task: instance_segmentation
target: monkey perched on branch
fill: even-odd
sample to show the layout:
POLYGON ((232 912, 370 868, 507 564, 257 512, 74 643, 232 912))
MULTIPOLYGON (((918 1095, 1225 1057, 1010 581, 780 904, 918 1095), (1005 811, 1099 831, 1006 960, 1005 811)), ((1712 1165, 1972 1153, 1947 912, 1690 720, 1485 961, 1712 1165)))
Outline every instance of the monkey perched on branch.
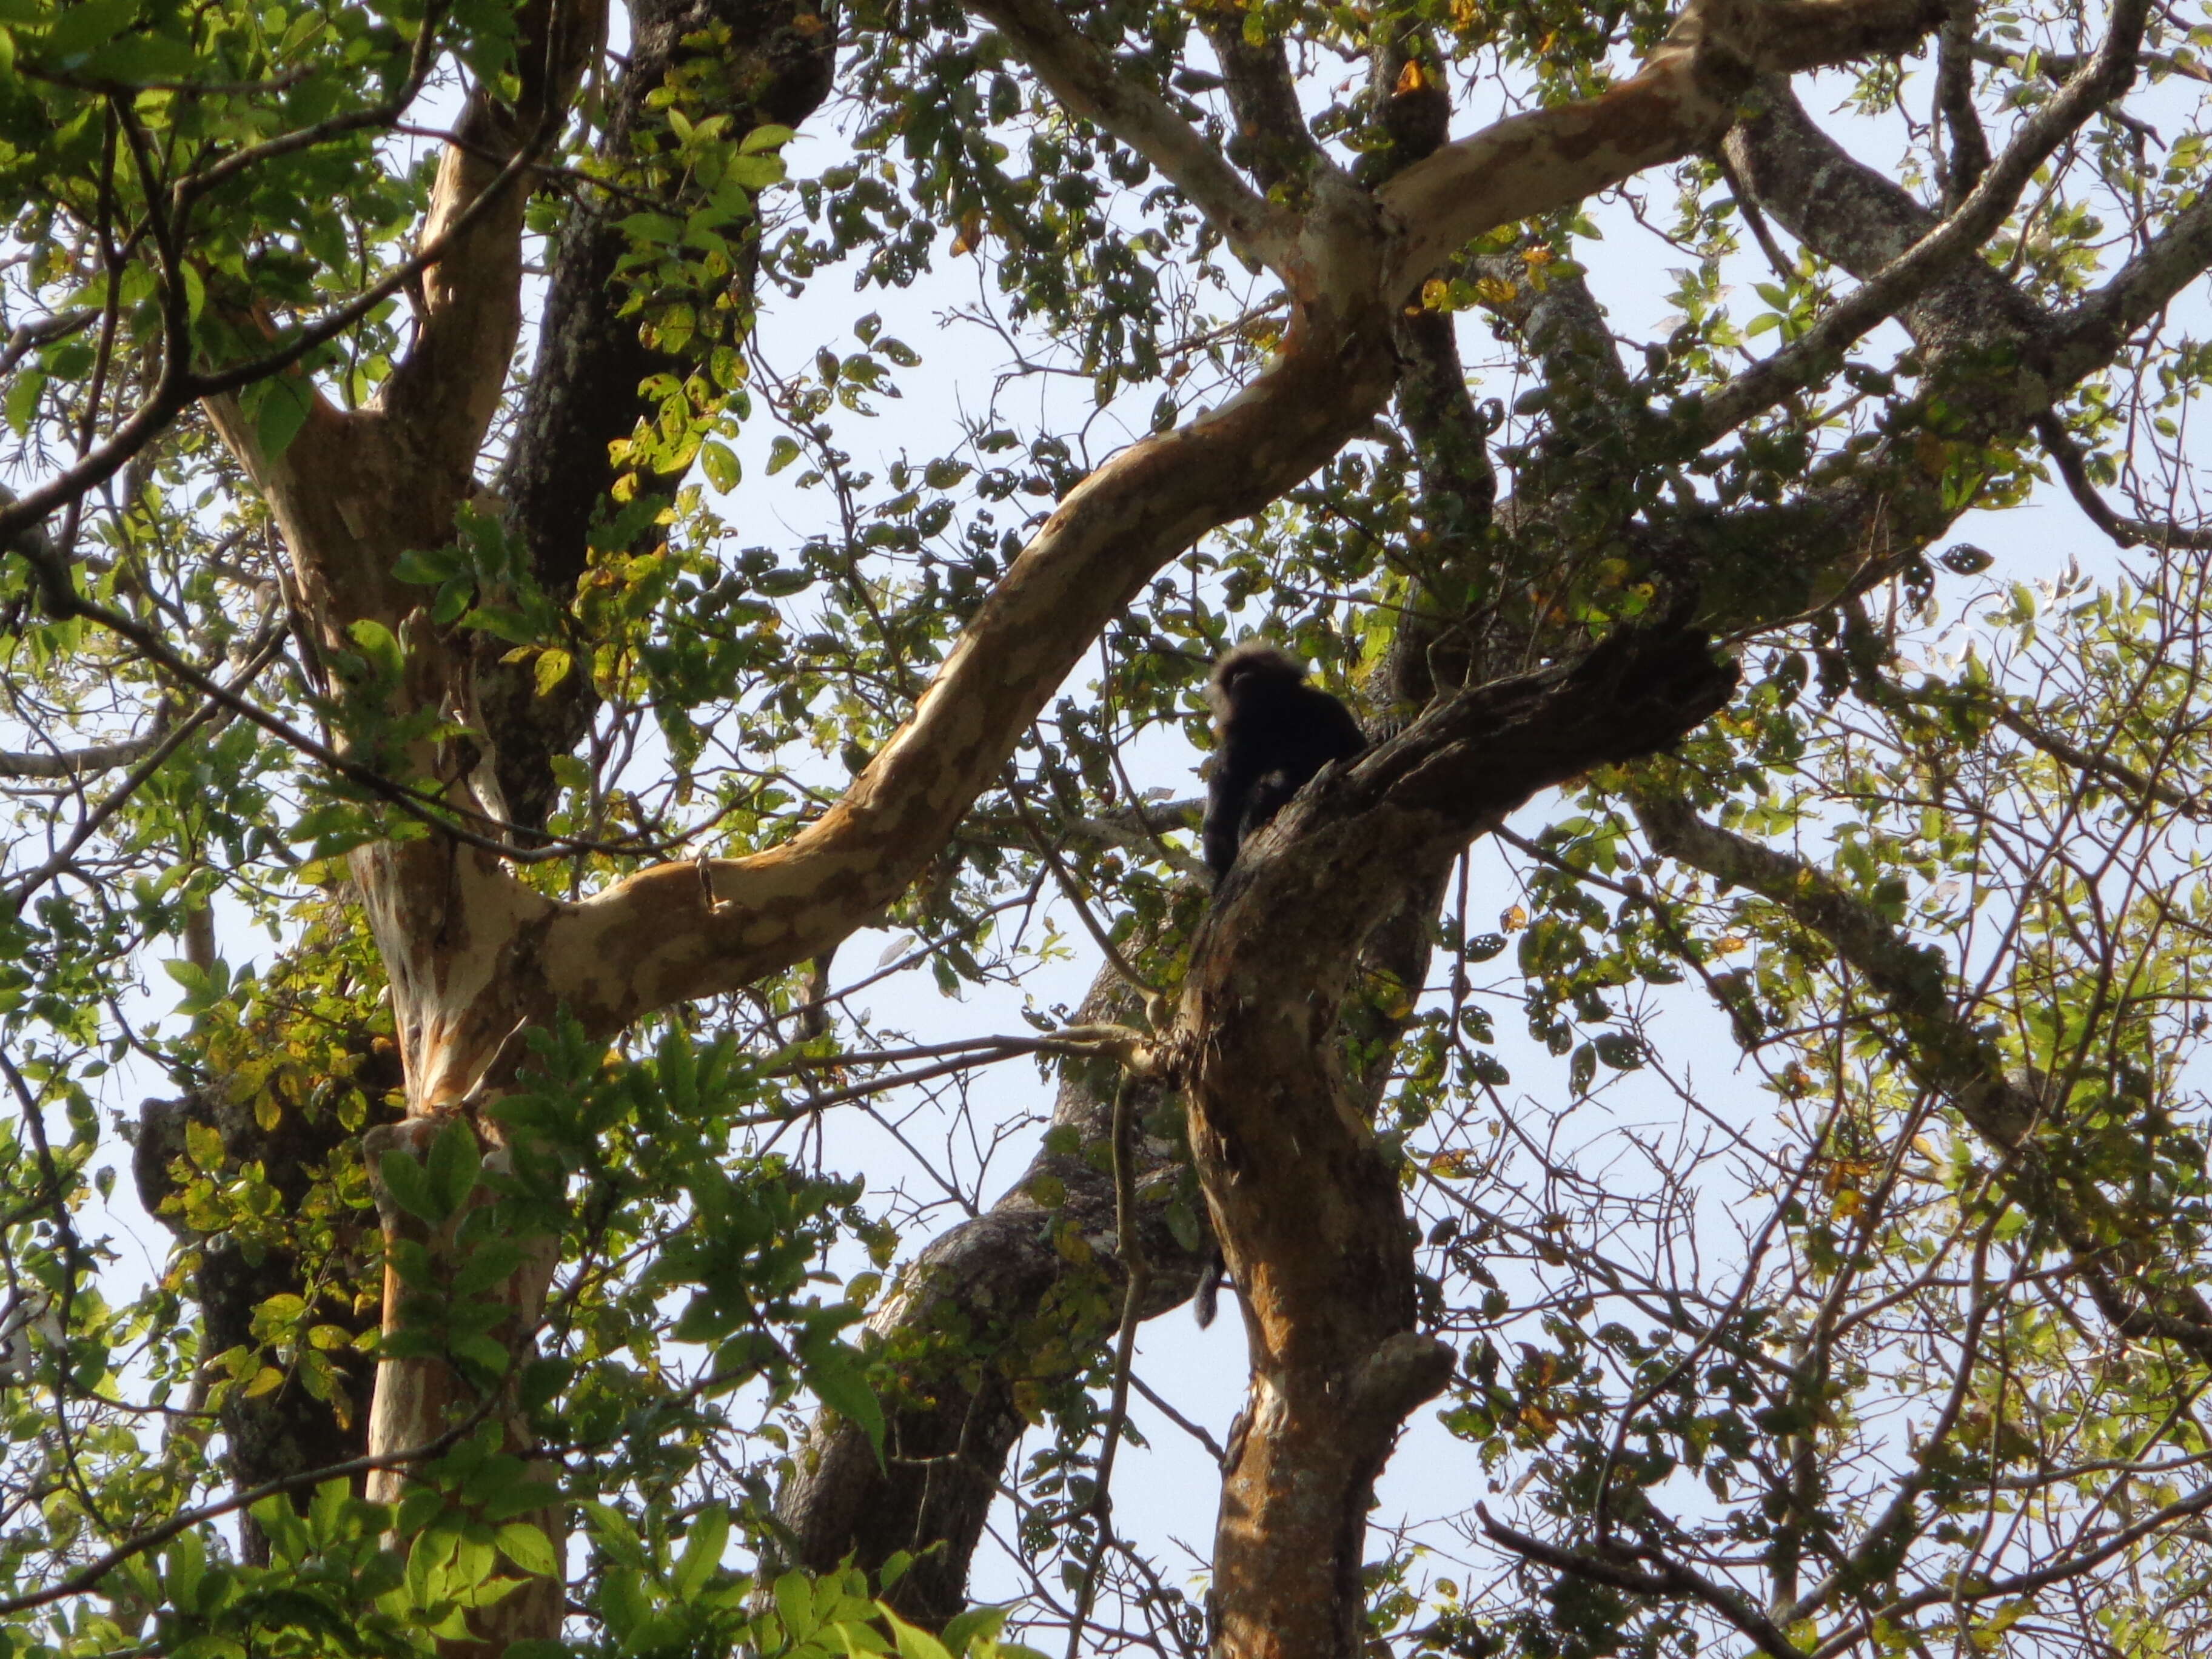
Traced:
MULTIPOLYGON (((1203 857, 1217 884, 1231 870, 1242 842, 1259 831, 1330 761, 1356 756, 1365 745, 1364 733, 1339 699, 1306 683, 1306 668, 1273 646, 1254 642, 1234 647, 1218 661, 1207 690, 1216 738, 1202 830, 1203 857)), ((1223 1264, 1218 1243, 1209 1239, 1193 1305, 1198 1324, 1206 1328, 1215 1316, 1223 1264)))
POLYGON ((1202 830, 1203 857, 1217 884, 1231 869, 1241 843, 1267 824, 1329 761, 1354 756, 1366 745, 1364 732, 1349 711, 1333 696, 1306 683, 1305 667, 1275 647, 1255 642, 1236 647, 1218 660, 1206 694, 1214 715, 1216 743, 1202 830))

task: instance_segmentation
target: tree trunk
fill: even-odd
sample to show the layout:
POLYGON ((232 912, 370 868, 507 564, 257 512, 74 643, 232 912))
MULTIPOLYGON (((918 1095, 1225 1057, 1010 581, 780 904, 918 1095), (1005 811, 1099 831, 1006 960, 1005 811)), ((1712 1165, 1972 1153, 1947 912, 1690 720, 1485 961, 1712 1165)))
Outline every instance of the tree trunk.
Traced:
POLYGON ((1463 691, 1435 705, 1395 740, 1318 778, 1270 829, 1245 846, 1194 944, 1176 1042, 1184 1060, 1193 1145, 1217 1233, 1244 1307, 1253 1375, 1246 1409, 1228 1451, 1214 1564, 1217 1652, 1237 1659, 1346 1659, 1364 1649, 1363 1546, 1373 1484, 1407 1414, 1445 1386, 1455 1359, 1450 1347, 1416 1330, 1413 1234, 1402 1200, 1397 1163, 1370 1127, 1371 1099, 1340 1057, 1339 1023, 1362 949, 1382 923, 1399 917, 1472 835, 1550 783, 1668 744, 1726 701, 1735 671, 1714 661, 1701 634, 1620 633, 1579 661, 1463 691))

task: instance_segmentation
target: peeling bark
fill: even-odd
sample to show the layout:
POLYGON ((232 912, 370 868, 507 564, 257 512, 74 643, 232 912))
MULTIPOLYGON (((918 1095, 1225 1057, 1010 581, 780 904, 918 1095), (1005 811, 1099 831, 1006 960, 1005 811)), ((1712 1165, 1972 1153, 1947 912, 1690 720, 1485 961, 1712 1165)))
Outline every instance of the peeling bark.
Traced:
MULTIPOLYGON (((1813 50, 1908 41, 1940 21, 1941 6, 1815 0, 1753 10, 1806 15, 1808 33, 1784 37, 1729 0, 1711 15, 1696 7, 1638 76, 1597 98, 1511 118, 1414 164, 1372 196, 1334 168, 1320 173, 1295 239, 1254 229, 1291 295, 1293 323, 1281 357, 1234 398, 1176 430, 1140 441, 1104 464, 1070 493, 999 584, 903 726, 830 812, 782 848, 709 866, 713 902, 703 902, 696 866, 651 869, 552 919, 544 957, 554 994, 595 1030, 615 1030, 654 1006, 723 993, 818 953, 904 889, 1101 628, 1164 564, 1208 530, 1255 511, 1310 473, 1368 422, 1395 384, 1395 301, 1450 248, 1494 226, 1559 207, 1718 137, 1753 70, 1768 59, 1797 64, 1813 50)), ((1102 84, 1111 68, 1054 13, 994 2, 982 10, 1008 33, 1064 99, 1148 153, 1223 222, 1258 211, 1242 180, 1165 133, 1166 106, 1126 79, 1102 84)))
MULTIPOLYGON (((1395 332, 1405 297, 1449 252, 1494 226, 1552 210, 1714 141, 1753 76, 1910 44, 1943 13, 1921 0, 1698 0, 1639 74, 1598 98, 1521 115, 1439 150, 1371 192, 1334 167, 1315 167, 1297 210, 1258 195, 1142 81, 1103 57, 1051 6, 993 0, 980 6, 1072 111, 1102 123, 1154 161, 1239 248, 1273 268, 1288 289, 1293 321, 1280 357, 1223 406, 1113 457, 1069 494, 1004 576, 902 726, 832 810, 785 846, 745 860, 660 866, 575 904, 544 898, 488 851, 439 834, 367 848, 353 861, 391 983, 414 1122, 374 1149, 414 1155, 436 1127, 505 1085, 520 1030, 568 1012, 605 1037, 656 1008, 728 991, 826 951, 895 897, 935 854, 1070 668, 1142 585, 1206 532, 1277 500, 1367 425, 1399 380, 1395 332)), ((1575 665, 1457 695, 1310 797, 1263 842, 1303 838, 1298 859, 1247 859, 1224 886, 1184 1006, 1194 1031, 1200 1151, 1256 1353, 1254 1425, 1224 1498, 1224 1637, 1232 1652, 1343 1652, 1354 1638, 1360 1506, 1404 1414, 1444 1382, 1450 1355, 1412 1331, 1411 1260, 1395 1182, 1328 1059, 1353 950, 1492 812, 1580 767, 1664 744, 1726 691, 1704 653, 1631 637, 1575 665)), ((415 347, 372 409, 345 415, 319 404, 282 457, 260 456, 234 406, 217 401, 215 420, 268 497, 294 550, 303 597, 326 641, 368 619, 392 628, 409 651, 393 712, 519 718, 471 674, 473 647, 428 629, 391 570, 400 552, 446 541, 502 389, 519 316, 522 191, 513 188, 468 221, 431 274, 415 347)), ((477 94, 442 167, 426 235, 458 222, 503 163, 558 114, 599 28, 595 0, 525 9, 525 100, 507 111, 477 94)), ((544 762, 577 726, 574 709, 494 732, 499 769, 467 741, 419 745, 404 764, 458 811, 504 818, 510 781, 526 814, 542 810, 544 762)), ((545 471, 603 430, 576 412, 567 425, 542 406, 526 424, 514 488, 542 567, 556 580, 579 556, 569 499, 545 471)), ((373 1447, 416 1444, 460 1401, 443 1366, 414 1358, 383 1367, 373 1447)), ((617 339, 600 356, 571 355, 589 329, 563 313, 547 337, 571 402, 637 367, 617 339)), ((556 1632, 559 1586, 538 1585, 505 1601, 477 1626, 484 1642, 556 1632)), ((535 1262, 507 1288, 513 1340, 524 1342, 550 1263, 535 1262)), ((598 253, 580 224, 568 293, 585 315, 598 253)), ((797 10, 771 17, 765 53, 798 28, 797 10)), ((387 1325, 401 1314, 398 1281, 387 1285, 387 1325)), ((1241 68, 1264 91, 1267 64, 1241 68)))
MULTIPOLYGON (((442 1315, 449 1305, 442 1292, 469 1254, 460 1230, 491 1194, 481 1185, 459 1213, 434 1230, 396 1202, 381 1174, 387 1156, 424 1162, 435 1139, 456 1120, 420 1115, 369 1131, 362 1141, 386 1244, 387 1262, 380 1321, 386 1339, 442 1315), (408 1284, 394 1255, 403 1248, 418 1253, 437 1287, 408 1284)), ((369 1425, 369 1447, 380 1452, 431 1445, 449 1431, 483 1419, 501 1425, 506 1445, 520 1450, 532 1445, 529 1425, 512 1395, 516 1365, 484 1391, 471 1387, 453 1366, 434 1360, 386 1358, 380 1365, 369 1425)), ((439 1651, 449 1659, 499 1659, 510 1642, 557 1634, 565 1608, 565 1584, 559 1577, 530 1577, 497 1602, 469 1613, 470 1639, 441 1640, 439 1651)), ((518 1357, 531 1352, 532 1333, 556 1263, 555 1237, 521 1239, 526 1264, 505 1282, 477 1297, 505 1307, 505 1318, 483 1333, 518 1357)), ((536 1525, 550 1541, 556 1559, 565 1552, 566 1510, 558 1501, 558 1470, 540 1459, 524 1475, 546 1490, 544 1508, 498 1516, 536 1525)), ((372 1473, 365 1493, 373 1501, 398 1504, 409 1492, 410 1477, 403 1467, 372 1473)), ((483 1160, 486 1170, 502 1174, 512 1167, 506 1152, 495 1150, 483 1160)))

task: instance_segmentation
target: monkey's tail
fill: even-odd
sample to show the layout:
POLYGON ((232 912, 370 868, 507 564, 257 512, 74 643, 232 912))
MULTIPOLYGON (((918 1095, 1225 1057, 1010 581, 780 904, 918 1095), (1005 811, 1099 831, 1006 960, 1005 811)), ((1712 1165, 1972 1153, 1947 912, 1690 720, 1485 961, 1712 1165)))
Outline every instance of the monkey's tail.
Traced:
POLYGON ((1209 1237, 1202 1254, 1198 1280, 1193 1300, 1194 1316, 1200 1329, 1210 1326, 1217 1316, 1220 1283, 1224 1276, 1225 1266, 1218 1243, 1209 1237))

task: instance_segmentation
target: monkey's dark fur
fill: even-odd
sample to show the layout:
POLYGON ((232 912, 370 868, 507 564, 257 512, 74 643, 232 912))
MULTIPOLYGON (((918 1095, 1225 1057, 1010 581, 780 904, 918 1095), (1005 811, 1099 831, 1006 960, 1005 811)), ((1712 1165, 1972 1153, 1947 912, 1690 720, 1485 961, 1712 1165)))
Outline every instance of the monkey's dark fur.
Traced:
MULTIPOLYGON (((1216 742, 1202 830, 1203 857, 1217 884, 1230 872, 1242 842, 1266 825, 1328 762, 1357 755, 1365 745, 1364 734, 1349 711, 1334 696, 1306 683, 1306 669, 1272 645, 1249 642, 1225 653, 1216 665, 1206 695, 1213 712, 1216 742)), ((1218 1243, 1209 1239, 1193 1305, 1198 1324, 1208 1327, 1215 1316, 1223 1265, 1218 1243)))
POLYGON ((1202 831, 1203 856, 1217 883, 1228 872, 1243 842, 1265 825, 1330 761, 1358 754, 1365 745, 1364 733, 1348 710, 1332 695, 1307 684, 1304 666, 1273 646, 1251 642, 1230 650, 1217 662, 1206 695, 1214 714, 1216 744, 1202 831))

